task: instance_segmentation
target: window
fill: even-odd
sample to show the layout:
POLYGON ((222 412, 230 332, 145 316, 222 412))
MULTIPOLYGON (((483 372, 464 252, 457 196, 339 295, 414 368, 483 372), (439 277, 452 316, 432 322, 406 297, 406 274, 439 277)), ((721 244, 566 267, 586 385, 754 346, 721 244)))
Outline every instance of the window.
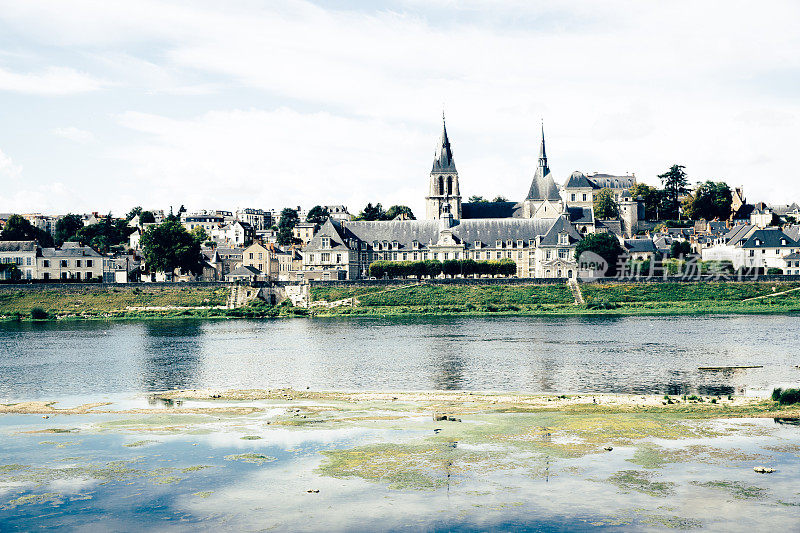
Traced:
POLYGON ((583 193, 582 197, 582 201, 586 202, 587 200, 587 194, 585 193, 583 193))
POLYGON ((249 253, 249 258, 250 260, 254 259, 254 255, 253 253, 249 253))
POLYGON ((60 261, 60 265, 63 269, 64 268, 68 267, 68 260, 62 260, 60 261))
POLYGON ((497 240, 496 243, 496 248, 501 248, 502 246, 502 242, 501 240, 497 240))
POLYGON ((342 263, 342 254, 336 254, 336 263, 342 263))
POLYGON ((263 254, 262 253, 258 253, 258 258, 260 261, 263 257, 262 258, 263 254))
POLYGON ((93 260, 86 260, 86 267, 88 268, 92 268, 93 266, 93 260))
POLYGON ((442 255, 444 256, 444 260, 448 260, 449 258, 449 254, 450 253, 446 252, 442 255))
POLYGON ((417 261, 418 259, 418 254, 419 253, 415 252, 413 254, 413 261, 417 261))
POLYGON ((48 260, 43 260, 43 267, 45 268, 49 268, 50 266, 50 261, 48 260))
POLYGON ((443 176, 439 176, 438 181, 438 191, 439 195, 444 195, 444 180, 443 176))
POLYGON ((31 266, 32 262, 31 264, 31 257, 27 257, 26 260, 26 264, 27 266, 31 266))
POLYGON ((329 248, 330 246, 330 238, 328 237, 322 237, 321 240, 321 247, 324 248, 329 248))
POLYGON ((524 246, 524 241, 522 240, 517 240, 517 248, 523 248, 524 246))
POLYGON ((475 241, 474 246, 476 249, 480 249, 481 247, 481 241, 475 241))
POLYGON ((49 280, 50 278, 50 274, 48 273, 44 273, 43 275, 43 279, 45 280, 49 280))
POLYGON ((326 262, 330 262, 330 253, 322 253, 321 256, 321 262, 326 263, 326 262))
POLYGON ((447 193, 448 195, 452 195, 453 193, 453 188, 452 177, 448 177, 447 182, 447 193))
POLYGON ((407 262, 408 256, 407 252, 403 252, 405 253, 402 253, 402 260, 407 262))
POLYGON ((576 195, 577 194, 573 193, 571 195, 571 201, 576 201, 576 195))

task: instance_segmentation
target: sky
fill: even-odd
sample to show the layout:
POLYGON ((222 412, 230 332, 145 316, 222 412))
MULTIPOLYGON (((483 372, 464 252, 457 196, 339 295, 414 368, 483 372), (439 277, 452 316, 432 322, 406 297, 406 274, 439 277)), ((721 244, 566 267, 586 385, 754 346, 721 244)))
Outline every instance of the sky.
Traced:
POLYGON ((368 202, 409 205, 418 215, 424 213, 424 197, 444 112, 463 194, 523 200, 537 164, 541 124, 544 120, 550 169, 560 184, 574 171, 636 174, 639 180, 653 185, 672 164, 684 164, 691 182, 710 179, 744 187, 748 201, 800 202, 800 182, 796 169, 800 124, 800 3, 789 1, 598 1, 466 0, 327 1, 25 0, 0 0, 0 212, 111 212, 120 216, 137 204, 147 209, 233 209, 343 204, 356 213, 368 202))

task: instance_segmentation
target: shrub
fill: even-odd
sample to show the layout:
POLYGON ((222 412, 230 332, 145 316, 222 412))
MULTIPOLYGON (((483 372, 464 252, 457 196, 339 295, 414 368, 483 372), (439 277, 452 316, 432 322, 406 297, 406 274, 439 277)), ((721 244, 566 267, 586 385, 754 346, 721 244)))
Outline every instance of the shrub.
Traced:
POLYGON ((49 318, 49 314, 43 308, 39 307, 35 307, 30 310, 30 315, 33 320, 45 320, 49 318))
POLYGON ((771 267, 767 269, 766 274, 769 275, 783 275, 783 271, 781 268, 771 267))
POLYGON ((788 405, 798 403, 800 403, 800 389, 789 389, 783 390, 779 388, 773 390, 772 399, 777 401, 781 405, 788 405))

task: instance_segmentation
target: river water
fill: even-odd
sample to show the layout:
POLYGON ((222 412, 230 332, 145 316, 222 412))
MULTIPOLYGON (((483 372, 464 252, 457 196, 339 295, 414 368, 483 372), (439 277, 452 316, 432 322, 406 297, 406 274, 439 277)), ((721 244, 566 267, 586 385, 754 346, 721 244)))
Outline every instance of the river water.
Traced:
POLYGON ((317 390, 489 390, 558 393, 595 392, 674 394, 695 393, 719 395, 764 392, 775 386, 797 383, 800 378, 800 316, 706 316, 702 317, 451 317, 246 320, 171 320, 167 321, 0 323, 0 400, 48 399, 148 392, 169 389, 202 388, 265 388, 288 387, 317 390), (709 372, 698 367, 755 366, 763 368, 709 372))

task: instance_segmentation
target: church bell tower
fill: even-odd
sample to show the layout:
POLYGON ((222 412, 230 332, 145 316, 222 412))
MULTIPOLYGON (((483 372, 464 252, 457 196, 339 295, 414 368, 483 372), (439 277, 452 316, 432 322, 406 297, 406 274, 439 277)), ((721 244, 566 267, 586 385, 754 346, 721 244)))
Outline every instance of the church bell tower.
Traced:
POLYGON ((456 220, 461 219, 462 211, 461 205, 462 201, 459 188, 458 175, 453 158, 443 114, 443 130, 440 141, 437 146, 429 181, 429 191, 426 197, 426 219, 440 219, 447 213, 456 220))

